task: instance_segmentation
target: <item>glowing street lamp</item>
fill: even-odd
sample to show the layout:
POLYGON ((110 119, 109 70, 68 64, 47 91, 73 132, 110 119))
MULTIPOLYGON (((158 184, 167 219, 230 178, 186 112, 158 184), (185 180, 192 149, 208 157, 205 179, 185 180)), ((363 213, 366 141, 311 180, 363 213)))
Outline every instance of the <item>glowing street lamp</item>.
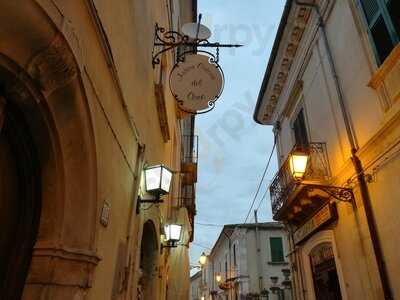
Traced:
POLYGON ((294 178, 298 180, 302 179, 305 173, 307 166, 309 155, 307 152, 303 151, 295 150, 290 154, 289 163, 291 172, 294 178))
POLYGON ((145 182, 145 186, 146 192, 156 197, 152 199, 143 199, 139 195, 136 208, 137 215, 140 211, 140 203, 151 203, 156 204, 164 202, 160 198, 161 195, 169 194, 172 178, 172 171, 163 165, 155 165, 157 166, 152 166, 144 168, 145 182))
POLYGON ((168 168, 163 165, 154 166, 148 167, 144 170, 145 174, 145 181, 146 191, 151 194, 156 195, 163 195, 169 193, 172 177, 172 172, 168 168))
POLYGON ((177 243, 180 241, 181 237, 182 229, 182 225, 174 224, 169 224, 164 226, 165 236, 166 245, 162 246, 165 247, 177 247, 177 243))
POLYGON ((217 274, 215 278, 218 284, 219 283, 220 283, 222 279, 221 275, 219 274, 217 274))
POLYGON ((200 257, 199 260, 200 265, 202 266, 206 263, 207 259, 207 257, 205 253, 203 252, 200 257))

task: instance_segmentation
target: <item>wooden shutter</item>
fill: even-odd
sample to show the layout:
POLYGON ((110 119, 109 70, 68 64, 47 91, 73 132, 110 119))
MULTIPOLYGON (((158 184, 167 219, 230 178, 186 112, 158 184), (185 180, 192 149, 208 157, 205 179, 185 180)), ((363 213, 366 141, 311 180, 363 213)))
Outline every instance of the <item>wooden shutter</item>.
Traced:
MULTIPOLYGON (((362 10, 371 42, 378 64, 382 64, 383 62, 390 53, 399 40, 395 27, 392 21, 392 18, 388 10, 389 5, 393 5, 396 1, 390 0, 360 0, 362 10)), ((395 13, 393 13, 395 18, 396 18, 395 13)))
POLYGON ((274 262, 280 262, 284 261, 283 248, 282 238, 280 237, 271 237, 270 239, 271 257, 271 261, 274 262))

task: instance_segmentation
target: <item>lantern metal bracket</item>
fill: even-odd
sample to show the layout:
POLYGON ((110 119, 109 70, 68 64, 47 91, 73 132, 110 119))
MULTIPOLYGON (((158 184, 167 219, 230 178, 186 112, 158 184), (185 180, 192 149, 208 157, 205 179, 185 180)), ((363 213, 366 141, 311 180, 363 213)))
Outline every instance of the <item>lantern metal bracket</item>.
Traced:
POLYGON ((326 185, 312 184, 303 184, 304 187, 308 190, 318 189, 326 193, 330 196, 341 202, 354 203, 355 203, 355 200, 353 192, 351 188, 347 188, 335 186, 326 185))
POLYGON ((136 213, 139 214, 140 212, 140 208, 142 203, 146 203, 159 204, 164 202, 164 201, 160 199, 160 195, 155 195, 157 196, 153 199, 142 199, 141 196, 138 196, 136 206, 136 213))
MULTIPOLYGON (((192 38, 179 32, 171 30, 167 31, 164 27, 160 27, 157 22, 155 25, 154 40, 152 52, 152 65, 154 69, 157 64, 160 64, 160 60, 159 56, 163 53, 178 47, 181 46, 193 48, 192 52, 196 52, 197 47, 216 48, 216 55, 219 60, 219 48, 235 48, 243 46, 239 44, 221 44, 217 42, 210 42, 206 39, 192 38)), ((201 13, 199 17, 197 32, 198 37, 201 21, 201 13)))

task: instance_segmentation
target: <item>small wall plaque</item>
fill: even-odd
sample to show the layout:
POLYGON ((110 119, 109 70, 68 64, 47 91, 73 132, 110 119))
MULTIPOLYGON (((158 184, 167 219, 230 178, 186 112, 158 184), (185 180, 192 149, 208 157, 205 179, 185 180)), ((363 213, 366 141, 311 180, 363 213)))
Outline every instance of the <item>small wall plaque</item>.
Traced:
POLYGON ((105 227, 107 227, 109 222, 111 206, 107 201, 104 201, 104 202, 101 213, 100 219, 100 223, 105 227))

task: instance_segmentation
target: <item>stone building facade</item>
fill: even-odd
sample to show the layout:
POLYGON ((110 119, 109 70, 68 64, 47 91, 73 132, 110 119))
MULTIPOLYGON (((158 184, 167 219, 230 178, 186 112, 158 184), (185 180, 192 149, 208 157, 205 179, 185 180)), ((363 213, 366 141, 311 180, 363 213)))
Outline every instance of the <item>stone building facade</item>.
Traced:
POLYGON ((261 124, 274 126, 274 130, 280 168, 270 186, 271 201, 274 219, 284 222, 289 232, 291 267, 294 275, 293 282, 296 299, 400 299, 400 291, 398 266, 400 262, 397 252, 399 223, 397 195, 399 191, 400 149, 400 30, 399 1, 364 0, 312 1, 287 0, 254 114, 255 121, 261 124), (296 174, 294 170, 294 160, 307 157, 304 170, 296 174))
POLYGON ((266 299, 283 299, 290 300, 290 290, 288 284, 286 290, 283 283, 287 282, 288 273, 284 275, 286 270, 288 271, 289 263, 287 259, 288 249, 288 245, 283 225, 277 222, 267 222, 265 223, 257 223, 225 225, 221 232, 220 236, 207 257, 207 261, 202 271, 202 295, 205 300, 217 300, 221 299, 236 300, 241 299, 245 300, 266 299), (286 293, 286 299, 279 294, 286 293))
POLYGON ((0 208, 2 231, 0 242, 0 292, 2 299, 161 299, 189 299, 189 269, 188 246, 193 237, 194 193, 197 160, 193 157, 194 117, 181 113, 168 89, 168 74, 175 61, 174 51, 165 53, 159 65, 152 67, 152 54, 155 22, 168 29, 179 29, 183 23, 196 21, 196 1, 170 0, 135 1, 81 0, 72 1, 46 0, 0 1, 0 208), (137 205, 139 196, 144 196, 142 175, 144 166, 164 164, 174 171, 171 190, 162 203, 137 205), (163 225, 175 222, 183 226, 181 241, 177 248, 161 248, 163 225))

